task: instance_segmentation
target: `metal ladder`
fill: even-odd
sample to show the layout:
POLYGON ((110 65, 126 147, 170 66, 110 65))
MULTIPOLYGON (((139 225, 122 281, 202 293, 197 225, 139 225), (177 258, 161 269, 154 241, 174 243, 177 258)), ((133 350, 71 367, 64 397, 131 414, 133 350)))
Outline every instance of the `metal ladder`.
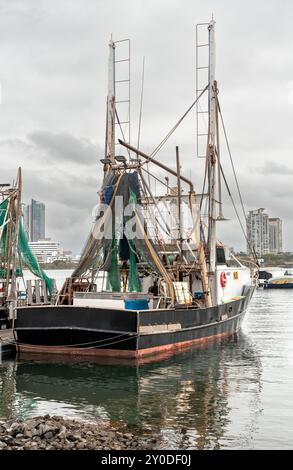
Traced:
MULTIPOLYGON (((124 39, 120 40, 114 41, 115 47, 115 78, 114 82, 115 88, 115 103, 116 107, 115 126, 118 126, 122 139, 126 141, 130 146, 131 136, 131 128, 130 124, 131 120, 131 104, 130 71, 131 73, 130 64, 131 64, 130 57, 130 39, 124 39), (118 85, 123 83, 128 84, 126 92, 118 85), (121 52, 122 56, 117 58, 117 50, 121 52), (122 64, 128 64, 125 71, 122 64), (120 68, 118 64, 122 66, 120 68)), ((120 145, 119 142, 115 142, 115 145, 120 145)))
MULTIPOLYGON (((209 55, 208 53, 209 49, 209 31, 208 29, 209 23, 200 23, 196 25, 196 99, 199 96, 209 82, 209 55), (202 54, 206 57, 200 57, 201 51, 205 51, 207 47, 207 54, 202 54)), ((208 134, 207 132, 208 124, 204 118, 208 118, 208 93, 206 92, 196 104, 196 154, 198 158, 206 158, 206 145, 208 134)))

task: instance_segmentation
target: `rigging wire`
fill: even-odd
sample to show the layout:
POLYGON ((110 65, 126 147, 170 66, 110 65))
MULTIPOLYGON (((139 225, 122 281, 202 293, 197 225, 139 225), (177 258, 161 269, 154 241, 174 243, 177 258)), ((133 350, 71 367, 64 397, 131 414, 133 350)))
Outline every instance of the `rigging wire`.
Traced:
POLYGON ((151 173, 147 170, 145 168, 141 167, 141 170, 148 174, 148 176, 150 176, 155 179, 160 183, 166 187, 168 190, 169 188, 169 187, 164 181, 160 179, 152 173, 151 173))
POLYGON ((224 122, 222 113, 218 98, 217 96, 216 98, 217 104, 220 116, 224 134, 228 152, 234 177, 237 188, 238 193, 241 206, 245 220, 246 220, 246 214, 242 197, 238 180, 233 160, 231 150, 228 139, 226 129, 224 122))
MULTIPOLYGON (((159 145, 155 148, 151 154, 151 157, 154 157, 165 144, 170 137, 188 114, 203 95, 208 89, 209 85, 209 83, 202 91, 200 94, 187 110, 181 117, 173 127, 164 138, 159 145)), ((148 174, 148 178, 154 175, 151 175, 149 171, 144 169, 143 165, 147 164, 147 168, 148 166, 148 162, 144 162, 143 164, 142 162, 141 169, 144 170, 148 174)), ((150 179, 149 181, 149 186, 150 184, 150 179)))
POLYGON ((154 157, 165 144, 170 137, 178 127, 184 119, 189 113, 204 93, 208 90, 209 86, 209 83, 203 90, 193 103, 190 106, 187 110, 176 123, 173 127, 158 145, 149 156, 154 157))
MULTIPOLYGON (((152 213, 151 209, 147 209, 148 213, 152 216, 154 217, 154 227, 157 238, 159 244, 166 248, 164 241, 159 239, 158 233, 158 226, 160 226, 164 233, 168 236, 170 236, 171 230, 171 229, 168 224, 160 210, 159 207, 154 198, 149 187, 148 186, 142 174, 140 173, 141 180, 143 184, 145 195, 147 195, 147 191, 148 192, 155 205, 156 206, 160 216, 161 216, 163 222, 165 223, 166 229, 163 226, 156 216, 152 213)), ((168 210, 166 204, 164 204, 164 205, 168 212, 168 210)), ((169 214, 171 216, 170 211, 169 214)))
MULTIPOLYGON (((246 213, 241 192, 236 172, 230 147, 228 139, 225 125, 219 101, 216 95, 216 101, 221 120, 223 130, 226 143, 230 161, 236 185, 241 207, 245 221, 246 221, 246 213)), ((229 195, 232 201, 236 215, 239 221, 247 243, 256 261, 257 257, 254 246, 251 245, 248 239, 246 232, 245 232, 233 199, 230 190, 227 185, 227 181, 224 175, 223 169, 221 165, 221 172, 229 195)))
MULTIPOLYGON (((126 141, 124 132, 122 128, 120 120, 118 114, 117 110, 115 107, 115 112, 117 120, 120 130, 122 136, 124 141, 126 141)), ((130 152, 128 148, 127 150, 129 157, 130 160, 130 152)), ((120 148, 121 150, 121 146, 120 144, 120 148)))
POLYGON ((232 202, 233 206, 235 212, 241 228, 245 239, 247 243, 247 244, 251 250, 256 261, 257 261, 257 257, 254 249, 251 245, 248 239, 246 232, 244 228, 240 217, 234 200, 231 192, 226 178, 221 164, 220 163, 220 168, 223 179, 229 196, 232 202))

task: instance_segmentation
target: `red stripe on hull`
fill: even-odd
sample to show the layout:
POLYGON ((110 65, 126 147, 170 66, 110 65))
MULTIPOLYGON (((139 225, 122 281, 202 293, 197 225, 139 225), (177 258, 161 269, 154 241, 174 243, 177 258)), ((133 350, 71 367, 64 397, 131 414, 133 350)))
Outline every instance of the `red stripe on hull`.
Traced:
POLYGON ((227 332, 221 333, 211 336, 204 337, 182 342, 177 343, 173 343, 166 345, 143 349, 136 351, 136 357, 140 358, 145 356, 167 351, 185 349, 194 344, 203 344, 207 342, 213 341, 217 339, 222 339, 226 337, 230 336, 237 331, 227 332))
POLYGON ((17 346, 19 352, 45 354, 63 354, 77 356, 103 356, 112 357, 135 358, 139 358, 171 351, 185 349, 194 344, 202 344, 219 339, 225 338, 234 334, 237 330, 230 332, 225 332, 210 336, 195 339, 176 343, 171 343, 166 345, 158 346, 137 350, 128 350, 88 348, 80 348, 49 346, 43 346, 31 345, 20 343, 17 346))

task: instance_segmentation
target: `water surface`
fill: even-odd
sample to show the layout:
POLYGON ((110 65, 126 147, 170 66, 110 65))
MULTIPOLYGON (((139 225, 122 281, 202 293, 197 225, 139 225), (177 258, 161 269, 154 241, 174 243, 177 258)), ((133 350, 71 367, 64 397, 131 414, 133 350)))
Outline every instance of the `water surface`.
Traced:
POLYGON ((146 435, 157 435, 165 448, 211 449, 292 448, 293 436, 293 291, 258 290, 252 301, 241 333, 227 340, 189 349, 183 352, 140 363, 100 359, 87 361, 58 358, 51 359, 40 357, 35 361, 30 357, 24 357, 15 362, 10 360, 0 365, 0 417, 25 417, 48 413, 88 418, 99 416, 106 420, 119 421, 146 435))

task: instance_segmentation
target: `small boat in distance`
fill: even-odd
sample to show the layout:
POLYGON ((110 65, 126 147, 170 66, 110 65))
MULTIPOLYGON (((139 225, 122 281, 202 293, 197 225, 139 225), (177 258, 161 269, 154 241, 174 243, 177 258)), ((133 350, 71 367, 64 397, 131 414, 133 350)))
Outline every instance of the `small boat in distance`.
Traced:
POLYGON ((276 277, 272 277, 269 281, 264 282, 263 287, 266 289, 293 289, 293 274, 287 271, 286 270, 283 276, 276 277))

